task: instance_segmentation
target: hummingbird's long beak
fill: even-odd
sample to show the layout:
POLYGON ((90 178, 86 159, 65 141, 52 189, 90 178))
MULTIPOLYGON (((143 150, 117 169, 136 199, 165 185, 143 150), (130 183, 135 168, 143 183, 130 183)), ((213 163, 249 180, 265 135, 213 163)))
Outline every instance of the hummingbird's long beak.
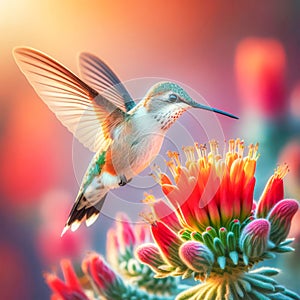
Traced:
POLYGON ((197 108, 198 108, 214 112, 230 117, 230 118, 239 119, 237 116, 231 114, 218 109, 203 105, 193 101, 192 103, 189 103, 192 107, 197 108))

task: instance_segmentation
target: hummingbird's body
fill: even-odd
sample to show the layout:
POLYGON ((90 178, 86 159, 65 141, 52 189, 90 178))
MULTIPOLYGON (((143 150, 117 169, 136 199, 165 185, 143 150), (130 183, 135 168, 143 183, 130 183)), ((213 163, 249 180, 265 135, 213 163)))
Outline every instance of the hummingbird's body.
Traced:
POLYGON ((157 155, 161 147, 166 130, 159 128, 159 124, 151 115, 147 114, 145 108, 142 107, 134 112, 133 111, 132 117, 123 123, 119 124, 114 130, 113 134, 114 138, 113 141, 106 151, 100 151, 95 154, 87 170, 82 182, 81 188, 79 192, 79 197, 83 193, 87 201, 90 206, 101 205, 104 203, 99 203, 99 199, 104 198, 110 189, 118 188, 120 185, 124 185, 136 175, 143 171, 157 155), (143 117, 142 126, 140 123, 143 117))
POLYGON ((161 82, 154 85, 140 102, 136 105, 128 92, 114 73, 105 63, 93 55, 84 53, 79 56, 80 68, 84 81, 79 78, 59 63, 41 52, 30 48, 15 48, 14 53, 16 61, 20 68, 39 95, 58 118, 74 135, 81 142, 95 154, 84 176, 76 199, 62 234, 70 228, 74 232, 84 220, 88 226, 96 220, 109 190, 124 185, 147 167, 159 152, 168 128, 188 109, 194 107, 209 110, 235 118, 234 116, 219 110, 198 104, 177 84, 169 82, 161 82))

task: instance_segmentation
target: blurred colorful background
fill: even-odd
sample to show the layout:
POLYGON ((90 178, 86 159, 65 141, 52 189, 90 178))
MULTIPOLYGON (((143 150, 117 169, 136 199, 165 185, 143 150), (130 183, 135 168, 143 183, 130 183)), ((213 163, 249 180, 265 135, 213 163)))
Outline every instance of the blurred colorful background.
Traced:
MULTIPOLYGON (((261 157, 258 163, 257 185, 257 196, 279 161, 289 163, 290 171, 286 178, 286 196, 300 200, 300 1, 294 0, 242 1, 133 1, 72 1, 0 0, 0 31, 1 35, 0 54, 0 166, 0 299, 49 299, 50 292, 43 279, 43 272, 57 269, 60 258, 67 257, 79 262, 87 250, 94 249, 104 252, 106 231, 113 221, 103 215, 91 229, 81 228, 74 234, 68 232, 61 240, 60 234, 78 188, 73 168, 72 155, 73 137, 59 122, 46 106, 37 96, 17 67, 12 56, 12 49, 16 46, 30 46, 49 54, 77 73, 77 56, 80 51, 87 51, 93 53, 105 60, 123 80, 147 77, 164 77, 186 84, 202 95, 210 105, 240 116, 238 123, 224 117, 219 118, 226 139, 238 136, 250 143, 260 142, 261 157)), ((292 235, 299 238, 294 244, 296 252, 288 256, 289 262, 277 260, 269 263, 284 268, 281 280, 288 287, 299 292, 300 264, 300 214, 294 220, 292 235)), ((188 124, 188 117, 183 117, 183 123, 188 124)))

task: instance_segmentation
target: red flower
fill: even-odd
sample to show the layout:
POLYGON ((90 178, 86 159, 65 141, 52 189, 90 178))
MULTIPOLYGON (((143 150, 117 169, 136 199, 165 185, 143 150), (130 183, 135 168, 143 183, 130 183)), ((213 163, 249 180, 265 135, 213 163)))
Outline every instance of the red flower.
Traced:
POLYGON ((167 226, 162 222, 156 221, 158 222, 153 223, 151 227, 152 234, 155 241, 159 246, 163 256, 167 261, 170 265, 176 266, 181 265, 181 259, 180 261, 178 252, 180 247, 183 242, 179 236, 167 226))
MULTIPOLYGON (((178 231, 178 222, 182 228, 187 228, 192 231, 197 231, 201 232, 205 231, 208 226, 213 226, 217 228, 226 227, 232 219, 238 219, 242 222, 250 216, 253 208, 253 194, 255 182, 254 174, 256 167, 256 161, 258 157, 257 150, 257 145, 250 145, 248 153, 244 156, 244 142, 238 139, 229 141, 229 148, 226 156, 222 158, 218 151, 218 145, 216 141, 210 141, 210 151, 208 154, 205 146, 196 144, 194 147, 185 147, 184 149, 187 159, 185 166, 181 165, 177 153, 168 153, 171 157, 171 161, 167 163, 175 180, 176 185, 172 184, 171 179, 165 174, 161 174, 157 169, 155 177, 157 181, 161 184, 163 190, 176 212, 177 222, 174 219, 174 215, 166 216, 159 219, 178 231)), ((159 218, 161 214, 158 206, 154 205, 156 214, 159 218)))
POLYGON ((255 110, 268 117, 275 117, 286 112, 288 102, 286 101, 285 84, 285 78, 286 56, 285 52, 281 43, 276 40, 270 39, 247 38, 240 43, 237 49, 235 62, 238 85, 242 100, 245 106, 245 110, 255 110))
POLYGON ((167 164, 173 177, 173 181, 156 167, 154 177, 160 185, 174 211, 167 208, 164 202, 149 201, 153 210, 152 214, 147 217, 151 224, 151 230, 156 246, 152 244, 146 244, 140 247, 138 254, 140 260, 151 266, 159 277, 174 276, 181 276, 185 278, 192 276, 196 279, 204 282, 178 295, 176 299, 227 299, 244 298, 245 294, 249 298, 266 299, 275 292, 280 297, 290 292, 276 290, 277 284, 275 280, 270 281, 268 277, 274 275, 274 269, 260 269, 261 274, 257 275, 256 271, 248 272, 254 265, 277 252, 288 252, 293 250, 287 246, 291 241, 285 240, 288 234, 292 218, 298 209, 298 203, 294 200, 283 200, 283 178, 288 170, 286 166, 278 167, 266 186, 265 190, 257 206, 253 200, 255 181, 254 175, 258 156, 257 145, 250 145, 248 153, 244 156, 244 143, 240 140, 229 140, 229 149, 224 156, 219 154, 217 141, 211 141, 209 154, 204 145, 196 145, 183 148, 187 158, 185 165, 181 164, 177 153, 168 153, 171 159, 167 164))
POLYGON ((52 299, 69 300, 89 300, 82 288, 75 272, 69 260, 61 260, 61 266, 65 280, 65 282, 58 278, 55 274, 50 274, 46 272, 45 277, 46 282, 53 292, 52 299))

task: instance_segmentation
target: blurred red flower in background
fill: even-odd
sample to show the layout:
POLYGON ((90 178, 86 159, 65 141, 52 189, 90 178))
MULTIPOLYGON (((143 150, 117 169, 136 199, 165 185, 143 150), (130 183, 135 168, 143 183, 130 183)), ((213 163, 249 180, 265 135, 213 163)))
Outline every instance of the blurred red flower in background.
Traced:
POLYGON ((274 118, 282 115, 286 112, 287 106, 285 86, 285 79, 286 57, 284 49, 281 43, 273 39, 247 38, 240 42, 236 50, 235 65, 238 88, 240 93, 240 97, 245 110, 254 110, 266 117, 270 117, 274 118))

